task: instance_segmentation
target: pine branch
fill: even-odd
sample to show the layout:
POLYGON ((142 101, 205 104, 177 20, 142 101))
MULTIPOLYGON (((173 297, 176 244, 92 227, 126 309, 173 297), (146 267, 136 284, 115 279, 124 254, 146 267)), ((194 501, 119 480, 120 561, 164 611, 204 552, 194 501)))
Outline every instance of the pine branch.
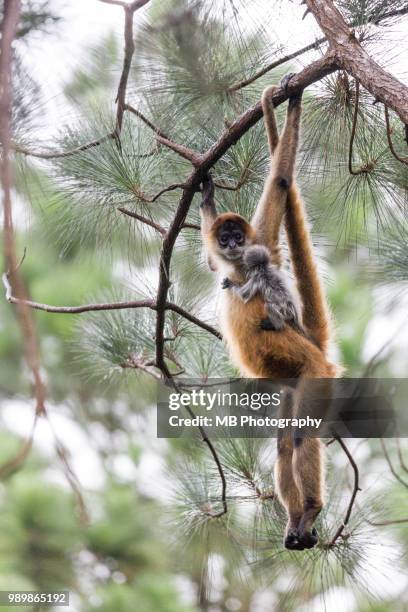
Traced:
POLYGON ((166 229, 157 223, 151 220, 125 208, 119 207, 118 210, 125 215, 135 219, 153 228, 163 237, 166 233, 166 229))
POLYGON ((125 106, 125 110, 127 110, 142 120, 156 135, 157 142, 178 153, 182 157, 190 161, 194 166, 199 165, 202 156, 184 145, 179 144, 170 139, 162 130, 154 125, 150 120, 146 118, 144 114, 127 103, 125 106))
MULTIPOLYGON (((157 306, 155 300, 147 300, 129 301, 105 303, 93 303, 76 306, 54 306, 16 297, 12 293, 12 288, 7 273, 4 273, 2 278, 4 286, 6 290, 6 298, 8 302, 36 310, 44 311, 57 314, 80 314, 88 312, 146 308, 153 310, 157 310, 157 306)), ((219 339, 221 338, 220 333, 213 327, 188 312, 176 304, 167 301, 164 306, 164 310, 170 310, 178 314, 192 323, 207 331, 219 339)))
POLYGON ((329 548, 333 547, 340 536, 343 536, 343 532, 345 528, 348 524, 350 519, 353 507, 358 491, 360 491, 359 482, 359 472, 358 467, 352 455, 345 444, 341 438, 336 436, 336 440, 340 445, 347 456, 351 465, 353 469, 354 475, 354 485, 352 493, 346 513, 345 517, 342 523, 339 527, 329 544, 329 548))
POLYGON ((115 138, 115 132, 113 132, 94 140, 83 144, 70 150, 60 152, 34 151, 26 148, 16 143, 12 143, 12 149, 16 152, 24 155, 48 160, 72 156, 92 148, 100 145, 110 139, 115 138))
POLYGON ((125 13, 124 36, 125 46, 122 71, 118 87, 116 99, 117 108, 115 135, 119 138, 122 128, 124 111, 125 111, 127 87, 130 69, 135 48, 133 34, 134 16, 134 12, 146 4, 151 0, 139 0, 136 2, 122 4, 125 13))
MULTIPOLYGON (((319 38, 315 41, 307 45, 272 62, 256 73, 252 76, 233 85, 228 88, 228 92, 232 93, 241 89, 251 84, 272 70, 310 51, 318 48, 327 41, 327 38, 324 36, 319 38)), ((370 24, 377 25, 386 20, 395 17, 402 16, 408 14, 408 4, 406 8, 386 12, 377 19, 368 19, 364 22, 351 22, 348 27, 352 27, 370 24)))
POLYGON ((321 29, 326 36, 330 46, 340 66, 355 77, 375 98, 394 110, 399 116, 404 124, 408 124, 408 87, 402 83, 378 64, 361 45, 332 0, 306 0, 306 4, 314 16, 321 29))

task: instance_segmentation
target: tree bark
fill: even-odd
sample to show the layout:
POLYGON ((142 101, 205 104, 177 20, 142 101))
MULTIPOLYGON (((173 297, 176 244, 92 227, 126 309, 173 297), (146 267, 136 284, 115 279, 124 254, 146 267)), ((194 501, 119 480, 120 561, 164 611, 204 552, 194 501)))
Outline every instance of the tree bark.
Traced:
POLYGON ((329 42, 330 48, 334 51, 338 64, 358 80, 376 99, 395 111, 404 123, 408 125, 408 87, 380 66, 367 52, 356 38, 354 33, 346 23, 342 15, 331 0, 306 0, 307 5, 329 42))

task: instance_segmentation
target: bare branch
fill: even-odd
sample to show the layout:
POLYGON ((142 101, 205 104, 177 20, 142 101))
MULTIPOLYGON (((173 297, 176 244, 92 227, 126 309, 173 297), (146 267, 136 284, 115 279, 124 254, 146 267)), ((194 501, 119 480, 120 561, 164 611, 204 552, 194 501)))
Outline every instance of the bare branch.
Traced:
POLYGON ((201 227, 197 224, 188 223, 184 223, 181 229, 188 228, 193 229, 199 231, 201 231, 201 227))
POLYGON ((125 110, 129 111, 140 119, 142 120, 142 122, 146 124, 156 135, 161 136, 166 139, 168 138, 164 132, 158 127, 153 124, 142 112, 135 108, 131 105, 127 103, 125 105, 125 110))
POLYGON ((358 491, 362 489, 359 488, 359 471, 356 463, 350 452, 344 442, 341 438, 336 436, 336 440, 340 445, 347 456, 351 465, 353 469, 354 475, 354 485, 352 493, 346 513, 345 517, 342 523, 339 527, 329 544, 329 548, 333 546, 342 534, 350 519, 353 507, 358 491))
POLYGON ((179 144, 170 139, 161 129, 156 126, 140 111, 126 103, 124 108, 142 120, 156 135, 157 140, 159 143, 176 152, 182 157, 190 161, 194 165, 196 166, 200 164, 202 156, 184 145, 179 144))
POLYGON ((152 203, 154 202, 161 197, 164 193, 178 189, 181 189, 185 187, 185 183, 176 183, 168 186, 159 191, 158 193, 151 197, 147 196, 138 190, 135 194, 138 198, 144 202, 148 203, 152 203))
POLYGON ((67 151, 58 152, 34 151, 26 148, 16 143, 12 143, 12 147, 15 152, 28 156, 44 159, 52 159, 68 157, 100 145, 110 139, 115 138, 115 133, 113 132, 92 141, 84 144, 67 151))
POLYGON ((155 229, 160 235, 164 236, 166 233, 166 229, 153 221, 134 212, 124 208, 120 207, 119 206, 118 211, 145 224, 155 229))
MULTIPOLYGON (((155 301, 150 299, 134 301, 129 301, 106 303, 93 303, 76 306, 54 306, 28 300, 23 300, 13 296, 11 286, 7 274, 3 274, 3 283, 6 290, 6 298, 8 302, 19 305, 23 305, 31 309, 44 311, 57 314, 80 314, 88 312, 118 310, 128 309, 147 308, 154 310, 158 310, 155 301)), ((215 328, 201 320, 179 306, 171 302, 166 301, 164 308, 174 312, 220 339, 221 335, 215 328)))
POLYGON ((325 37, 322 37, 294 52, 288 54, 272 62, 249 78, 241 81, 229 87, 227 92, 232 93, 241 89, 249 85, 270 71, 291 60, 307 52, 317 48, 323 43, 327 42, 325 37))
POLYGON ((119 83, 116 97, 117 109, 115 134, 118 138, 122 128, 124 109, 125 111, 125 101, 127 85, 132 60, 135 47, 133 37, 133 24, 134 12, 131 8, 130 5, 125 3, 124 7, 125 11, 125 16, 124 35, 125 45, 122 71, 119 83))

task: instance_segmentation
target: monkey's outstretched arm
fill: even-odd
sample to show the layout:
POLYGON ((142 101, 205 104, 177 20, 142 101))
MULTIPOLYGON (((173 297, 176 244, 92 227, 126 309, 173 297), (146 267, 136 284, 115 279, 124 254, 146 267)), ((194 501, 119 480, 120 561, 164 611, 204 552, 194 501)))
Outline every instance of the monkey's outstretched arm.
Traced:
POLYGON ((203 182, 202 195, 202 200, 200 204, 201 230, 203 243, 205 248, 208 264, 211 270, 213 271, 217 270, 215 262, 209 255, 208 242, 208 237, 209 231, 217 216, 217 214, 214 197, 214 186, 213 181, 210 175, 207 175, 203 182))
POLYGON ((286 122, 280 140, 277 135, 277 131, 272 98, 277 87, 271 87, 264 91, 262 102, 270 151, 273 155, 271 170, 266 180, 263 192, 252 221, 259 241, 270 249, 272 263, 281 266, 281 255, 279 245, 279 237, 283 216, 286 209, 287 193, 289 187, 293 181, 293 177, 298 141, 301 110, 301 94, 289 100, 286 122))

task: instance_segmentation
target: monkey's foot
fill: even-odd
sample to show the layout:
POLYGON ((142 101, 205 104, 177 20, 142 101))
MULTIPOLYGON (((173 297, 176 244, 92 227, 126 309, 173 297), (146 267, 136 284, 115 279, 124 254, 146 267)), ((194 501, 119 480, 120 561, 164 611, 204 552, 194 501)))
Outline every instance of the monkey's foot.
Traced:
POLYGON ((304 550, 305 547, 300 537, 298 530, 295 528, 289 528, 285 535, 284 542, 285 548, 291 550, 304 550))
POLYGON ((299 534, 299 540, 300 542, 303 546, 303 548, 308 549, 312 548, 317 544, 319 539, 318 536, 317 530, 313 527, 310 531, 304 532, 299 534))
POLYGON ((214 193, 214 186, 213 179, 209 173, 204 179, 202 185, 202 201, 200 205, 202 207, 212 204, 214 193))

